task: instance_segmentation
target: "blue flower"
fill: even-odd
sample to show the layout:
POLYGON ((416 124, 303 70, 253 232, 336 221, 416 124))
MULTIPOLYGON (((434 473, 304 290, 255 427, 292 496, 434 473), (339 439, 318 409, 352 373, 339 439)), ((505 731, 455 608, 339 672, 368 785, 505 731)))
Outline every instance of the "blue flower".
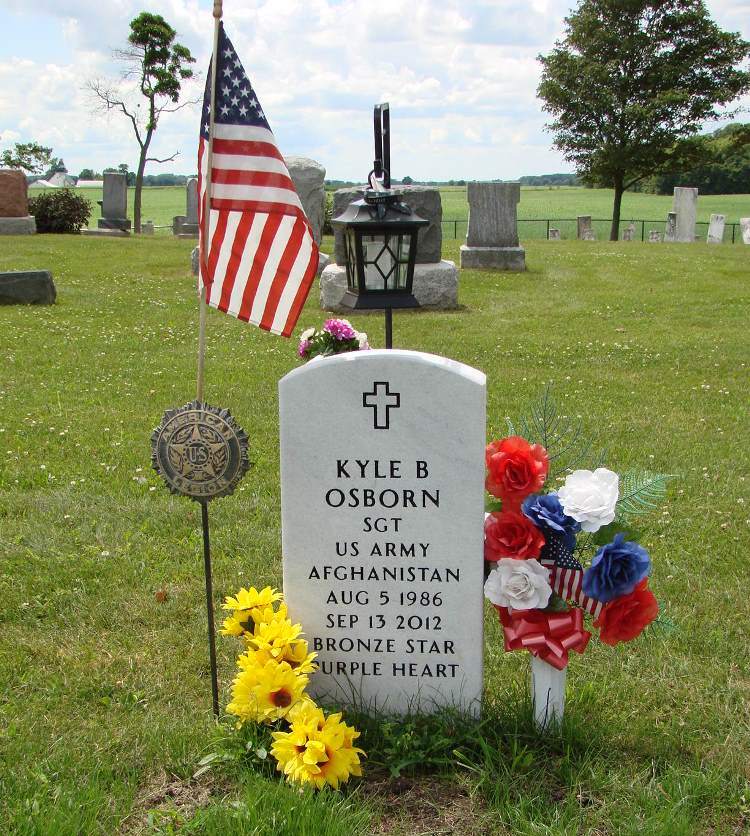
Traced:
POLYGON ((591 565, 584 574, 582 589, 586 595, 605 603, 632 592, 640 581, 650 574, 651 562, 647 551, 635 542, 625 540, 625 535, 619 532, 612 542, 601 547, 593 558, 591 565))
POLYGON ((544 532, 561 537, 566 547, 571 550, 575 547, 576 535, 581 529, 581 524, 565 514, 556 492, 545 494, 532 494, 522 503, 522 511, 532 522, 544 532))

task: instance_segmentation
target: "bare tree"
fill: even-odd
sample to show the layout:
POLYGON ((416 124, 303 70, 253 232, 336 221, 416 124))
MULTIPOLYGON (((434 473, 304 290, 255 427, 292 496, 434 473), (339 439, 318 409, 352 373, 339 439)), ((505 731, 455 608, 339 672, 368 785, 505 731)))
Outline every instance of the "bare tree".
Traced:
POLYGON ((164 163, 173 160, 179 155, 179 151, 165 158, 148 156, 150 144, 163 114, 175 112, 189 105, 195 104, 197 100, 179 101, 182 81, 194 75, 189 65, 195 61, 187 47, 175 42, 176 32, 161 16, 143 12, 131 21, 128 49, 114 51, 114 55, 126 65, 121 83, 97 79, 88 82, 87 86, 105 112, 120 112, 130 120, 140 149, 139 161, 136 176, 134 202, 134 228, 137 233, 141 231, 141 204, 144 170, 148 162, 164 163), (126 93, 127 79, 136 79, 141 93, 146 100, 146 108, 131 104, 126 93))

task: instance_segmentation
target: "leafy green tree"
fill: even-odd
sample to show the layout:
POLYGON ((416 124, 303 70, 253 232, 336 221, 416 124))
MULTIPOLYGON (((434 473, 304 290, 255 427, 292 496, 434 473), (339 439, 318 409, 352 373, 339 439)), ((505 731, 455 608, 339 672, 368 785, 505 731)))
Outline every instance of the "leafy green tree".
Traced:
POLYGON ((125 93, 124 84, 95 80, 89 82, 88 87, 106 111, 119 111, 130 120, 140 150, 138 167, 135 174, 134 215, 135 232, 141 232, 141 200, 144 172, 147 162, 161 163, 174 160, 179 152, 162 159, 148 156, 149 148, 162 114, 176 111, 196 101, 192 100, 180 103, 181 87, 183 81, 194 76, 190 65, 195 61, 188 48, 176 42, 177 32, 159 15, 143 12, 131 21, 128 49, 116 51, 114 55, 126 65, 125 80, 136 77, 140 92, 147 102, 145 108, 130 102, 125 93))
POLYGON ((23 170, 29 174, 38 175, 47 171, 53 159, 51 148, 42 146, 35 142, 17 143, 13 148, 4 150, 0 156, 0 161, 3 167, 23 170))
POLYGON ((703 0, 579 0, 578 6, 565 22, 565 36, 547 56, 538 56, 544 70, 538 92, 553 120, 547 126, 555 135, 554 146, 563 152, 585 182, 614 188, 611 240, 618 239, 621 202, 624 191, 648 176, 690 161, 702 149, 689 141, 705 122, 728 115, 719 111, 750 89, 750 74, 742 66, 750 54, 750 45, 737 34, 723 31, 711 20, 703 0))
POLYGON ((97 180, 101 179, 101 175, 96 172, 90 168, 85 168, 80 171, 78 178, 80 180, 97 180))

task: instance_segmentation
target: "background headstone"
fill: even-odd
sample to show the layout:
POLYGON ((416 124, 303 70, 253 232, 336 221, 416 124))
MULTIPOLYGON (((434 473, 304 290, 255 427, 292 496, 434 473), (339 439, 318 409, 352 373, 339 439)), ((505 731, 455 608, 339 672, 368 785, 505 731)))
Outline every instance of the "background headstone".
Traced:
POLYGON ((711 213, 707 237, 707 243, 720 244, 723 242, 725 223, 726 218, 724 214, 711 213))
POLYGON ((311 696, 363 707, 371 712, 405 713, 410 710, 429 712, 441 706, 453 706, 477 713, 482 690, 484 445, 486 384, 483 373, 451 360, 417 352, 373 350, 317 359, 287 374, 279 383, 281 450, 282 534, 284 589, 291 619, 302 624, 320 669, 310 683, 311 696))
POLYGON ((667 215, 667 219, 665 227, 664 237, 664 241, 668 242, 672 242, 676 241, 677 227, 677 217, 676 212, 669 212, 667 215))
POLYGON ((649 230, 649 235, 648 242, 662 242, 662 234, 657 230, 649 230))
POLYGON ((520 200, 520 182, 495 183, 471 182, 467 186, 469 213, 466 243, 460 247, 461 268, 510 270, 519 272, 525 270, 525 250, 519 246, 517 223, 517 206, 520 200))
MULTIPOLYGON (((442 241, 442 205, 440 193, 437 188, 425 186, 395 186, 393 189, 416 214, 430 222, 427 226, 418 231, 416 264, 433 264, 441 261, 442 241)), ((334 218, 342 214, 349 204, 363 197, 364 187, 338 189, 334 194, 333 211, 334 218)), ((346 261, 343 230, 335 227, 335 263, 344 266, 346 261)))
POLYGON ((582 240, 589 241, 595 241, 596 237, 593 228, 583 229, 582 240))
POLYGON ((103 179, 103 195, 101 203, 102 216, 98 221, 98 229, 103 230, 112 230, 129 231, 131 227, 131 222, 127 215, 127 176, 121 172, 104 172, 103 179))
POLYGON ((198 222, 198 178, 192 177, 187 180, 186 187, 186 223, 193 224, 197 226, 198 222))
POLYGON ((319 163, 309 158, 297 156, 289 156, 284 158, 292 180, 302 203, 304 210, 312 229, 315 242, 320 244, 324 220, 325 202, 325 177, 326 169, 319 163))
POLYGON ((697 207, 698 189, 691 187, 675 187, 673 197, 673 211, 676 215, 675 242, 690 243, 695 242, 695 228, 697 207))
POLYGON ((586 232, 590 232, 592 228, 592 216, 577 216, 577 236, 578 240, 590 240, 585 237, 586 232))
POLYGON ((142 223, 141 228, 141 233, 145 235, 154 235, 154 225, 153 220, 147 220, 142 223))
POLYGON ((35 218, 29 215, 27 182, 25 174, 21 171, 13 169, 0 169, 0 235, 21 234, 32 234, 36 232, 35 218))
POLYGON ((742 237, 744 244, 750 245, 750 217, 748 218, 740 218, 740 225, 742 237))
POLYGON ((553 240, 557 241, 561 240, 561 234, 559 228, 555 228, 549 227, 548 240, 553 240))
POLYGON ((0 272, 0 304, 54 304, 56 297, 56 291, 51 272, 47 271, 15 271, 11 272, 0 272))
POLYGON ((635 234, 635 225, 631 222, 623 231, 623 241, 633 241, 635 234))
POLYGON ((194 276, 198 276, 199 272, 199 247, 196 246, 191 252, 191 272, 194 276))

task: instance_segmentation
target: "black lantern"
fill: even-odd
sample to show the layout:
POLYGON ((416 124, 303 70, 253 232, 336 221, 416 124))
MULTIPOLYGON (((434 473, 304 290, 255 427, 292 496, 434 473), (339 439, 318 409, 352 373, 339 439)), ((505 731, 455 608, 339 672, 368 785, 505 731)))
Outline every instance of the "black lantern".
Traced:
POLYGON ((387 103, 375 106, 375 156, 374 167, 368 178, 368 187, 363 198, 349 204, 345 211, 332 221, 333 226, 343 228, 346 255, 347 290, 342 300, 343 305, 352 309, 386 309, 386 347, 391 348, 392 308, 412 308, 420 306, 413 294, 413 279, 419 229, 428 225, 429 221, 415 214, 390 187, 390 170, 389 107, 387 103))

